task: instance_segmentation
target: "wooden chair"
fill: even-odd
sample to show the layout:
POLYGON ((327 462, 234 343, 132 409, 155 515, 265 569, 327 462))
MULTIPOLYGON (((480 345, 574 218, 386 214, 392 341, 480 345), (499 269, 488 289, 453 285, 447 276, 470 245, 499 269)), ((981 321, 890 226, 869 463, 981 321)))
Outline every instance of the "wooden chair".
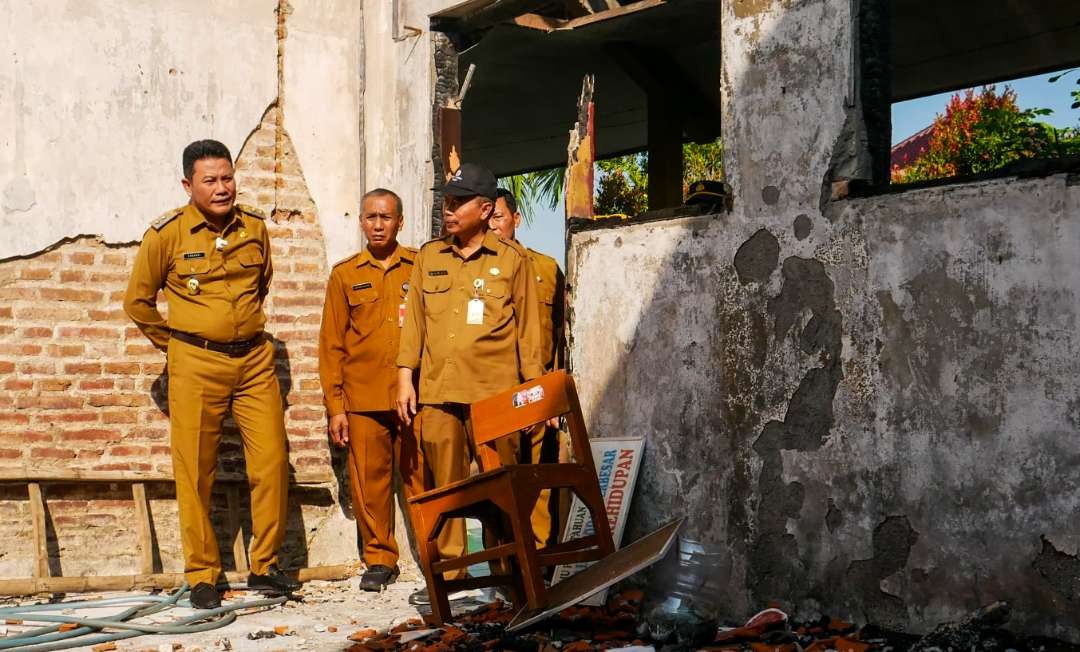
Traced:
POLYGON ((509 586, 515 607, 540 608, 547 596, 543 568, 554 565, 599 560, 615 551, 591 450, 573 380, 565 371, 557 371, 471 405, 473 436, 482 472, 469 478, 411 497, 413 523, 432 607, 432 617, 439 625, 451 617, 448 595, 454 591, 491 586, 509 586), (595 528, 591 535, 537 549, 530 516, 542 489, 570 488, 588 508, 595 528), (505 436, 519 436, 520 431, 564 413, 567 417, 575 461, 568 464, 524 464, 502 465, 494 443, 505 436), (440 559, 436 539, 449 518, 476 518, 483 523, 494 543, 485 549, 453 559, 440 559), (483 562, 493 562, 491 576, 445 579, 443 574, 483 562))

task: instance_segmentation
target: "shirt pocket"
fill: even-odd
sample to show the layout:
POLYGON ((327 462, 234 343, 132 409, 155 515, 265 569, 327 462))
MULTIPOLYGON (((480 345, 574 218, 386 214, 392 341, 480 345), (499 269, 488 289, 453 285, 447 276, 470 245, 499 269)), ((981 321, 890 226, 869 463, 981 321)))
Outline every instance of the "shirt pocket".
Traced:
POLYGON ((365 288, 347 291, 347 299, 350 310, 350 324, 353 330, 363 337, 368 336, 377 329, 381 316, 379 296, 375 288, 370 286, 365 288))
POLYGON ((197 258, 191 258, 185 257, 190 254, 181 254, 174 257, 173 266, 174 271, 179 277, 183 278, 208 273, 210 269, 210 260, 205 256, 197 258))
POLYGON ((485 322, 492 325, 496 325, 502 323, 511 317, 513 308, 512 294, 509 279, 497 278, 487 281, 481 292, 485 300, 485 322))
POLYGON ((449 276, 438 276, 434 277, 428 276, 423 279, 422 284, 422 290, 425 312, 433 315, 441 313, 448 308, 451 283, 449 276))
POLYGON ((555 288, 553 283, 544 283, 538 276, 536 285, 539 299, 541 303, 547 306, 552 306, 554 302, 555 288))

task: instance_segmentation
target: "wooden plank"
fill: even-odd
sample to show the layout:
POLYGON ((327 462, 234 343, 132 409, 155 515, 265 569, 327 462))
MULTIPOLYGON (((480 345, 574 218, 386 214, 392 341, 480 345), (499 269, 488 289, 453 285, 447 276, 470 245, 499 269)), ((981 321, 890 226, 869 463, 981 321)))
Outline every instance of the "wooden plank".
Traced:
POLYGON ((549 33, 565 25, 568 21, 532 13, 526 13, 514 18, 511 23, 518 26, 543 31, 549 33))
MULTIPOLYGON (((74 469, 6 469, 0 470, 0 483, 67 483, 94 482, 117 483, 137 482, 150 483, 172 483, 175 479, 170 475, 162 473, 127 471, 93 471, 74 469)), ((330 470, 313 472, 298 472, 290 475, 290 482, 294 484, 314 485, 336 483, 335 478, 330 470)), ((228 483, 247 484, 247 477, 243 474, 221 472, 216 477, 216 483, 228 483)))
MULTIPOLYGON (((0 596, 21 596, 42 593, 81 593, 107 591, 165 590, 180 587, 184 582, 184 575, 180 573, 159 573, 151 575, 95 576, 0 579, 0 596)), ((356 563, 337 565, 311 567, 288 573, 303 582, 315 580, 341 580, 353 576, 358 568, 356 563)), ((246 581, 248 573, 230 572, 225 573, 225 580, 231 584, 240 584, 246 581)))
POLYGON ((626 5, 570 20, 558 29, 574 29, 603 21, 621 17, 641 11, 657 7, 666 4, 666 0, 641 0, 641 1, 630 5, 626 5))
POLYGON ((136 513, 137 545, 139 561, 139 573, 145 575, 153 574, 153 539, 149 507, 144 483, 137 482, 132 484, 132 492, 136 513))
POLYGON ((235 486, 230 486, 226 489, 228 530, 232 533, 233 538, 232 547, 237 572, 244 573, 249 572, 249 562, 241 525, 239 502, 240 504, 239 489, 235 486))
POLYGON ((50 577, 49 558, 47 544, 47 535, 45 518, 44 499, 40 484, 32 482, 28 484, 29 499, 32 524, 35 556, 34 578, 43 579, 50 577))
POLYGON ((570 134, 568 146, 568 162, 566 171, 565 192, 566 219, 578 218, 591 219, 595 216, 593 203, 595 150, 594 107, 593 101, 594 81, 593 75, 586 74, 583 79, 582 89, 578 104, 577 120, 570 134))

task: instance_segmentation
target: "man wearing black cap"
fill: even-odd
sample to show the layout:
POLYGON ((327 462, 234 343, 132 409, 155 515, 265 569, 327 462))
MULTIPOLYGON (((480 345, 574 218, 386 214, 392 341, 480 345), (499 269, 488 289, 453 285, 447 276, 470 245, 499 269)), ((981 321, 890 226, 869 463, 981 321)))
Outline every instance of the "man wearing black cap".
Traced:
MULTIPOLYGON (((544 374, 536 285, 525 248, 488 230, 497 191, 494 175, 479 165, 464 163, 444 187, 443 221, 448 236, 425 243, 416 256, 408 293, 398 358, 398 414, 406 425, 419 413, 421 449, 436 488, 468 477, 472 454, 468 405, 544 374), (420 368, 419 399, 413 387, 413 372, 420 368)), ((440 558, 456 558, 466 551, 465 523, 461 518, 449 522, 439 543, 440 558)), ((427 601, 426 591, 420 591, 410 600, 415 604, 427 601)), ((509 446, 514 438, 503 438, 509 446)))

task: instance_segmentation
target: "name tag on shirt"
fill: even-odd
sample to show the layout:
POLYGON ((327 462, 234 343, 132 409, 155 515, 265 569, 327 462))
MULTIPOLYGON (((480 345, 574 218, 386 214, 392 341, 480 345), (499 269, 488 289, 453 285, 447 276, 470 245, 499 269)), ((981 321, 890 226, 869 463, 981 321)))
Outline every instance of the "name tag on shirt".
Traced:
POLYGON ((479 325, 483 324, 484 308, 484 301, 478 298, 474 298, 468 302, 467 313, 467 324, 472 325, 479 325))
POLYGON ((428 275, 433 277, 438 276, 448 276, 448 270, 432 270, 428 272, 428 275))
POLYGON ((373 283, 367 282, 364 283, 361 283, 352 285, 351 290, 356 291, 371 288, 373 283))
POLYGON ((187 252, 183 254, 184 260, 205 258, 205 252, 187 252))

